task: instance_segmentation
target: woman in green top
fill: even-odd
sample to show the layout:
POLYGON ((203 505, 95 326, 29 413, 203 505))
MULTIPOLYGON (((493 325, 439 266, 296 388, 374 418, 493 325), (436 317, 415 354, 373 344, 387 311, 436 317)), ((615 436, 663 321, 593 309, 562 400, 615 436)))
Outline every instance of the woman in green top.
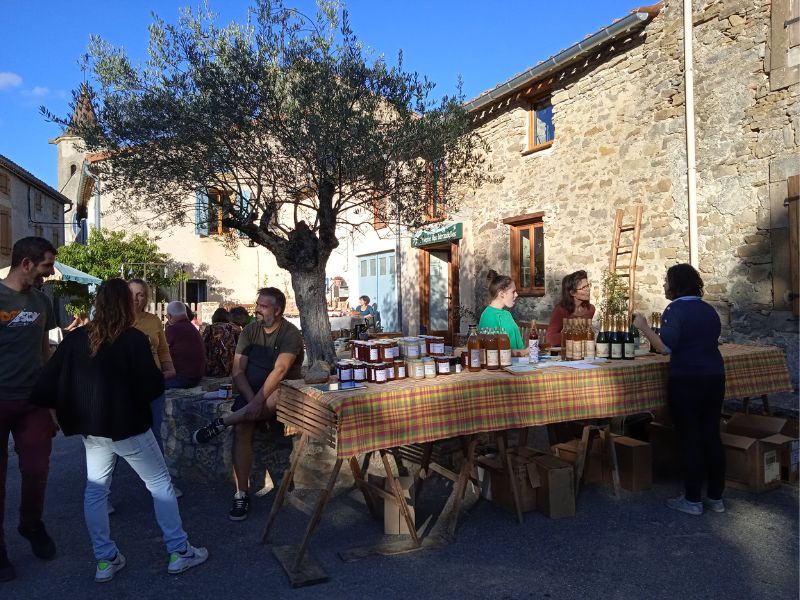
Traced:
POLYGON ((513 356, 527 356, 527 350, 519 329, 512 315, 507 309, 513 307, 518 295, 516 290, 514 281, 508 276, 500 275, 494 270, 490 270, 487 275, 490 303, 484 310, 480 317, 479 328, 501 329, 508 335, 513 356))

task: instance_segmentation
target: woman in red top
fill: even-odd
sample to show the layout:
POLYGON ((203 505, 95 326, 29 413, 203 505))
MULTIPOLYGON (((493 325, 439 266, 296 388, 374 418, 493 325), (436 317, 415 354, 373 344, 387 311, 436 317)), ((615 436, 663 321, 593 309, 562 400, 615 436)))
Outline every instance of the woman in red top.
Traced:
POLYGON ((562 281, 562 297, 560 301, 555 307, 551 315, 546 335, 548 344, 552 346, 561 346, 561 334, 564 318, 585 318, 592 319, 596 308, 589 302, 591 286, 585 270, 579 270, 564 277, 562 281))

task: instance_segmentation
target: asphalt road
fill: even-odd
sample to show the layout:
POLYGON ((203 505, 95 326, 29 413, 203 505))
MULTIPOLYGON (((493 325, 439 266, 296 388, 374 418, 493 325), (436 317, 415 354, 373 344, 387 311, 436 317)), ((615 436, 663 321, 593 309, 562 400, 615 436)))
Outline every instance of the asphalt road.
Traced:
MULTIPOLYGON (((0 599, 104 598, 176 598, 483 598, 517 599, 528 598, 745 598, 796 599, 798 595, 798 487, 787 485, 762 495, 731 490, 726 493, 727 513, 690 517, 667 509, 662 501, 680 490, 678 482, 660 482, 650 491, 613 496, 609 488, 589 485, 582 489, 575 518, 551 520, 538 513, 526 514, 524 525, 484 500, 478 500, 462 518, 455 537, 443 547, 396 556, 372 556, 356 562, 343 563, 336 552, 371 545, 381 540, 382 524, 371 520, 359 496, 345 492, 333 499, 312 542, 312 554, 331 577, 327 583, 293 590, 268 545, 260 545, 257 540, 276 493, 254 499, 249 520, 233 523, 227 517, 232 491, 230 486, 177 482, 185 494, 180 503, 184 523, 193 544, 209 547, 209 562, 176 577, 166 574, 167 561, 147 490, 127 466, 120 463, 112 489, 112 500, 118 512, 112 518, 112 532, 129 564, 112 582, 97 585, 93 580, 95 566, 82 515, 82 496, 85 479, 83 447, 79 438, 57 437, 52 458, 45 521, 58 546, 57 559, 46 563, 33 557, 26 541, 16 533, 19 481, 16 455, 10 454, 5 521, 9 554, 19 573, 16 581, 0 584, 0 599)), ((307 521, 307 516, 291 506, 284 508, 272 538, 275 544, 299 543, 307 521)), ((419 511, 422 517, 442 501, 450 488, 437 478, 427 486, 419 511)))

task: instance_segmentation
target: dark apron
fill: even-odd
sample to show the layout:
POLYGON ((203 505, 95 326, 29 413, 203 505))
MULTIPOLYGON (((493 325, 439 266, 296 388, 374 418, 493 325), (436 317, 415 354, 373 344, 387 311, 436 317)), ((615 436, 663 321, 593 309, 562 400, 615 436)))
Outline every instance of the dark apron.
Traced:
POLYGON ((275 334, 273 346, 252 345, 247 356, 247 365, 245 371, 245 375, 251 388, 254 393, 260 389, 275 366, 276 361, 279 355, 277 342, 279 335, 275 334))

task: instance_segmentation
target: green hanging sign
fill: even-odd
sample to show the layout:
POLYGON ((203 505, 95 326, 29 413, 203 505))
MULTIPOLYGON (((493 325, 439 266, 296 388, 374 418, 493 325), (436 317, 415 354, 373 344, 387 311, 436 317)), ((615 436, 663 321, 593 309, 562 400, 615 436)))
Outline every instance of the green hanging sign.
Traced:
POLYGON ((413 232, 411 236, 411 243, 412 247, 419 247, 444 242, 461 239, 463 236, 463 224, 459 222, 460 223, 440 224, 430 226, 413 232))

